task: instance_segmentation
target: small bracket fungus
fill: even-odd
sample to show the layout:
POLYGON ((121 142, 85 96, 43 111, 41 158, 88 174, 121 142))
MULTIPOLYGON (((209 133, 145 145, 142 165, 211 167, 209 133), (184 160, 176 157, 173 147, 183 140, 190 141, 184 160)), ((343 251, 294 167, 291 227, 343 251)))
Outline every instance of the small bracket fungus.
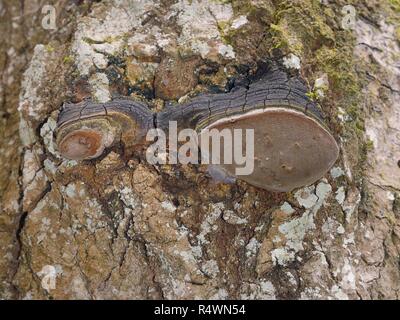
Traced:
POLYGON ((102 104, 97 104, 91 101, 86 101, 76 104, 65 104, 59 116, 57 127, 57 144, 60 152, 65 158, 76 160, 94 159, 101 155, 105 149, 119 142, 123 142, 126 146, 139 144, 143 139, 149 129, 153 127, 153 116, 146 105, 139 102, 127 100, 114 100, 114 101, 102 104))
MULTIPOLYGON (((329 170, 338 157, 339 149, 335 140, 324 123, 322 116, 315 103, 309 100, 306 95, 307 89, 299 79, 289 78, 283 71, 275 71, 246 87, 238 87, 228 93, 214 94, 203 94, 183 104, 166 109, 154 115, 144 103, 121 99, 102 104, 86 101, 76 105, 69 104, 64 106, 58 121, 57 142, 61 154, 67 158, 77 160, 97 158, 105 149, 119 142, 132 146, 144 143, 144 138, 148 130, 155 127, 168 131, 170 121, 176 121, 179 129, 191 128, 197 131, 200 141, 206 129, 228 130, 232 133, 237 129, 252 129, 254 133, 254 150, 253 154, 254 168, 250 174, 236 174, 237 169, 242 165, 234 161, 229 164, 216 164, 229 176, 241 179, 255 186, 269 190, 285 192, 315 182, 329 170)), ((220 144, 220 155, 225 145, 224 139, 220 144)), ((200 150, 211 155, 216 150, 200 150)), ((242 145, 242 150, 246 150, 246 141, 242 145)))

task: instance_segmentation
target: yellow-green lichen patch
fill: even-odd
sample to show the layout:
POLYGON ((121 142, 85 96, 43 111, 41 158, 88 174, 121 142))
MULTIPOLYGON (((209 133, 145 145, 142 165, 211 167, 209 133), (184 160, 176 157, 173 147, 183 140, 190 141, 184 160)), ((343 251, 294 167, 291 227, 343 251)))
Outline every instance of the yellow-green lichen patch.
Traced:
POLYGON ((328 22, 330 16, 325 14, 323 6, 318 1, 283 1, 277 8, 274 15, 274 21, 269 32, 272 38, 272 47, 281 49, 285 52, 290 52, 301 55, 306 50, 313 49, 323 44, 334 42, 334 32, 331 26, 328 22))

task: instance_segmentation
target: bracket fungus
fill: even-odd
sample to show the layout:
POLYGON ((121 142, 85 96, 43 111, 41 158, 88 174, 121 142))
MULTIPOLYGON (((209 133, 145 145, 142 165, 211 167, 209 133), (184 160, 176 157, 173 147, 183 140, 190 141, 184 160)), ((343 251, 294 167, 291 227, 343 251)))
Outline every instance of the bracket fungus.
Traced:
MULTIPOLYGON (((284 107, 276 107, 258 110, 216 121, 205 129, 215 128, 220 131, 226 129, 232 131, 238 129, 254 129, 254 166, 252 174, 236 174, 241 179, 255 186, 269 190, 286 192, 313 183, 324 175, 334 163, 338 155, 338 148, 334 139, 324 126, 311 117, 301 112, 284 107)), ((231 177, 243 164, 239 163, 225 164, 223 160, 220 165, 231 177)), ((221 153, 224 148, 224 139, 220 143, 221 153)), ((246 149, 246 141, 244 140, 242 149, 246 149)))
MULTIPOLYGON (((145 143, 144 138, 150 128, 159 128, 167 131, 169 122, 176 121, 179 129, 190 128, 196 130, 200 139, 206 129, 228 130, 232 132, 237 129, 254 129, 254 169, 251 174, 237 175, 235 170, 241 165, 234 161, 229 164, 218 164, 222 171, 245 181, 252 185, 268 190, 286 192, 314 182, 323 176, 331 167, 338 157, 339 149, 335 140, 324 123, 322 115, 314 102, 310 101, 306 95, 307 89, 299 79, 289 78, 283 71, 275 71, 252 83, 247 87, 236 87, 231 92, 216 94, 203 94, 183 104, 168 108, 153 115, 144 103, 122 99, 100 104, 89 101, 65 105, 58 119, 57 142, 60 153, 67 158, 77 160, 97 158, 107 148, 118 142, 132 146, 145 143)), ((200 150, 211 153, 215 150, 200 150)), ((223 141, 219 149, 225 148, 223 141)), ((242 148, 247 147, 244 141, 242 148)))
POLYGON ((100 104, 89 101, 84 101, 77 104, 64 104, 62 112, 60 113, 57 125, 57 137, 56 141, 60 154, 66 158, 74 160, 80 160, 93 159, 98 157, 103 153, 105 149, 113 145, 118 142, 123 142, 126 146, 139 144, 143 139, 149 129, 153 127, 153 115, 145 104, 138 102, 124 99, 118 100, 119 99, 106 103, 100 104))

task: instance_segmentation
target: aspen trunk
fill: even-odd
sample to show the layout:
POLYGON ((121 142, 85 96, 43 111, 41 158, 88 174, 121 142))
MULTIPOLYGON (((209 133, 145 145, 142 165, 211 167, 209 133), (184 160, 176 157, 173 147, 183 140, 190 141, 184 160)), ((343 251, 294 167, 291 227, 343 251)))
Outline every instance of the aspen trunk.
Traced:
POLYGON ((400 251, 400 50, 399 4, 395 1, 291 1, 257 0, 215 1, 208 0, 32 1, 0 0, 0 299, 210 299, 399 299, 400 285, 399 255, 400 251), (140 149, 129 153, 117 145, 95 160, 76 162, 62 158, 55 143, 56 121, 63 102, 78 102, 89 97, 100 102, 123 96, 149 102, 155 112, 165 108, 168 101, 181 101, 202 92, 223 92, 233 80, 244 82, 266 62, 278 65, 289 74, 301 77, 308 85, 308 96, 320 105, 326 123, 340 146, 340 157, 326 176, 314 184, 288 193, 269 192, 240 181, 230 184, 214 182, 202 165, 149 165, 140 149))

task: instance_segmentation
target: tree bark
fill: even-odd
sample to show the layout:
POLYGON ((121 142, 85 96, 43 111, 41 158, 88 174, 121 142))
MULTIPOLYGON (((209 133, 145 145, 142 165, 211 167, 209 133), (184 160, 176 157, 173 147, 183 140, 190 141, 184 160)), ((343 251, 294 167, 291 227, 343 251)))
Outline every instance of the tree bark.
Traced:
POLYGON ((400 50, 399 7, 396 1, 353 1, 354 19, 346 1, 302 1, 252 0, 225 1, 197 0, 48 1, 21 1, 1 0, 0 8, 0 202, 0 297, 4 299, 210 299, 398 299, 400 294, 399 254, 400 250, 400 50), (126 151, 118 145, 97 159, 79 162, 62 158, 54 141, 57 117, 64 102, 78 102, 89 97, 100 102, 123 96, 148 102, 155 111, 161 111, 171 101, 184 100, 201 92, 223 92, 234 79, 246 82, 265 63, 274 63, 307 81, 310 98, 319 103, 327 124, 340 145, 340 158, 326 176, 312 185, 287 193, 275 193, 253 187, 242 181, 229 184, 213 182, 204 166, 184 165, 149 165, 142 150, 126 151), (56 14, 56 29, 47 31, 41 23, 48 13, 42 13, 43 6, 52 3, 56 14))

